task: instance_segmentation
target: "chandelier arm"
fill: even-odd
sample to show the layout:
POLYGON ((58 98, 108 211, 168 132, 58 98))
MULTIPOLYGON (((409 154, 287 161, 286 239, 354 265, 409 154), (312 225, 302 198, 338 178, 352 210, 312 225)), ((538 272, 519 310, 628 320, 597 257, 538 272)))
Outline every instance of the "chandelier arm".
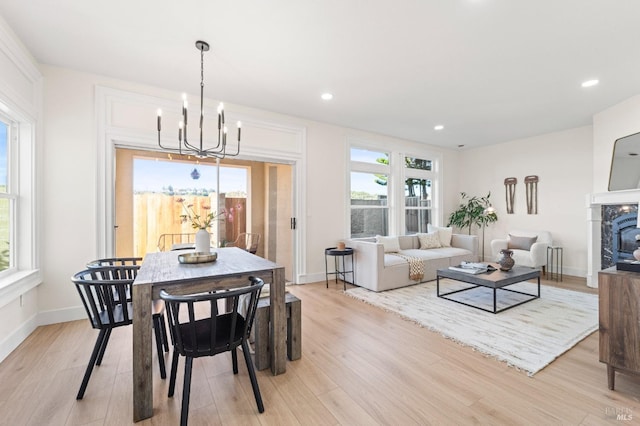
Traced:
MULTIPOLYGON (((223 151, 219 151, 217 152, 221 153, 225 156, 235 157, 235 156, 239 155, 240 151, 240 147, 238 143, 238 145, 235 153, 230 153, 226 151, 226 149, 223 151)), ((208 153, 208 150, 207 151, 208 153)))
POLYGON ((174 153, 181 153, 181 150, 179 149, 166 147, 161 144, 161 133, 159 129, 158 132, 158 145, 161 149, 174 153))
POLYGON ((184 145, 186 150, 194 151, 195 152, 199 152, 200 150, 195 146, 191 144, 186 141, 184 141, 184 145))

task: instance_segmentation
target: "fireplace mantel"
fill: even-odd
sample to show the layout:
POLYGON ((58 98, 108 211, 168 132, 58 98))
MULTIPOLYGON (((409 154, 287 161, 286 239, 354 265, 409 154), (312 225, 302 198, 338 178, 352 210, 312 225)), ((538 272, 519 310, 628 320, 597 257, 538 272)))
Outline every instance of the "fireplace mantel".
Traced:
POLYGON ((587 218, 587 239, 588 245, 587 274, 586 278, 588 287, 598 287, 598 273, 601 269, 601 230, 602 220, 601 209, 602 205, 623 204, 636 204, 640 202, 640 189, 632 189, 634 190, 615 191, 600 193, 588 194, 586 198, 587 218))
POLYGON ((640 189, 632 189, 634 190, 616 191, 602 193, 590 194, 587 196, 589 206, 594 205, 619 204, 623 204, 627 203, 634 204, 640 202, 640 189))

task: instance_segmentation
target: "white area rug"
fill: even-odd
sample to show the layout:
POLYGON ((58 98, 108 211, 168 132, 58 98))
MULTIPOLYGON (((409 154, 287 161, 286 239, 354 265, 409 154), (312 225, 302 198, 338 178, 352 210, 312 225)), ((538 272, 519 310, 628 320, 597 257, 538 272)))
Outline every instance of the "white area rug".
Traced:
MULTIPOLYGON (((426 283, 378 293, 362 288, 346 290, 348 295, 397 314, 458 342, 494 357, 528 373, 532 376, 583 339, 598 329, 598 296, 541 285, 541 297, 500 313, 494 314, 436 297, 436 281, 426 283)), ((480 287, 475 289, 449 296, 459 298, 488 308, 492 306, 492 289, 480 287)), ((526 296, 497 290, 498 309, 526 296)), ((441 293, 469 285, 442 278, 441 282, 441 293)), ((537 284, 526 282, 507 287, 536 295, 537 284)))

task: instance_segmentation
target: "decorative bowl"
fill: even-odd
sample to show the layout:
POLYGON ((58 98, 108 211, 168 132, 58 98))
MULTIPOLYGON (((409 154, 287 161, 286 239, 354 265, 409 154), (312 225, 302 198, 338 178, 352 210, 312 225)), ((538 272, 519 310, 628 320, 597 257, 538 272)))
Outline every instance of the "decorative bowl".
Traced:
POLYGON ((183 264, 187 264, 206 263, 216 261, 217 257, 217 252, 212 252, 208 253, 204 252, 191 252, 189 253, 179 254, 178 259, 179 263, 183 264))

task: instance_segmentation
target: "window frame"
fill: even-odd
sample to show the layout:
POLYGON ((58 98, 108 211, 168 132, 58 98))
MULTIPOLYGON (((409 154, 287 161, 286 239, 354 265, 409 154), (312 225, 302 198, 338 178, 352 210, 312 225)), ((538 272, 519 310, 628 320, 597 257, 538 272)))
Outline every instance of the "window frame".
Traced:
POLYGON ((18 123, 5 113, 0 110, 0 121, 7 125, 7 177, 6 192, 0 192, 0 199, 4 199, 9 200, 9 266, 7 269, 0 271, 0 281, 4 278, 16 272, 17 268, 16 263, 16 247, 18 247, 18 242, 16 236, 16 226, 19 221, 17 214, 17 208, 18 198, 16 190, 18 181, 17 177, 18 161, 16 154, 18 152, 17 147, 19 135, 18 130, 18 123))
POLYGON ((352 238, 351 212, 354 207, 351 204, 351 172, 366 172, 388 175, 387 194, 388 222, 387 227, 389 235, 403 235, 407 232, 405 219, 407 210, 429 210, 431 223, 438 226, 441 221, 441 169, 442 155, 436 152, 428 150, 421 151, 407 146, 400 146, 396 149, 380 148, 375 144, 354 140, 347 144, 347 177, 348 181, 346 198, 348 207, 346 225, 346 235, 352 238), (405 202, 406 178, 427 179, 431 181, 431 205, 425 208, 417 207, 406 207, 405 202), (389 159, 389 165, 375 164, 357 161, 351 161, 351 152, 353 148, 376 152, 388 153, 389 159), (407 168, 405 164, 405 157, 417 158, 431 161, 432 166, 430 171, 421 169, 407 168))
MULTIPOLYGON (((433 157, 433 155, 426 153, 415 155, 405 152, 399 154, 401 159, 402 169, 402 177, 403 189, 400 195, 402 198, 402 206, 403 210, 400 216, 402 222, 399 227, 402 231, 403 235, 407 234, 406 215, 408 210, 423 211, 428 211, 432 222, 436 216, 437 211, 436 206, 436 193, 437 195, 436 183, 438 180, 438 175, 435 170, 438 162, 433 158, 422 158, 425 157, 433 157), (407 179, 414 179, 427 180, 431 182, 430 190, 431 202, 429 206, 425 207, 416 206, 416 207, 406 205, 406 197, 405 193, 407 185, 406 183, 407 179), (406 167, 406 158, 417 158, 430 161, 432 165, 431 170, 418 169, 406 167)), ((426 230, 416 232, 427 232, 426 230)))
POLYGON ((5 119, 10 120, 12 128, 8 161, 9 174, 8 179, 14 201, 12 209, 14 219, 11 229, 13 243, 12 248, 13 266, 4 271, 0 272, 0 307, 6 305, 20 295, 39 285, 42 281, 39 265, 39 253, 37 249, 37 227, 39 218, 36 213, 36 207, 38 203, 36 187, 37 183, 36 133, 37 129, 36 119, 11 102, 0 91, 0 111, 5 119))
POLYGON ((392 232, 392 225, 393 221, 392 217, 393 207, 393 183, 394 181, 392 171, 393 161, 391 152, 387 150, 374 148, 355 144, 349 146, 347 154, 349 167, 347 172, 348 174, 347 197, 348 213, 348 228, 347 235, 353 239, 351 219, 353 210, 375 209, 386 210, 387 214, 387 221, 386 225, 387 233, 392 232), (387 176, 387 186, 386 184, 387 200, 386 205, 377 205, 364 206, 352 205, 351 200, 352 182, 351 173, 367 173, 387 176), (351 149, 358 149, 387 155, 389 159, 389 164, 373 163, 351 160, 351 149))

